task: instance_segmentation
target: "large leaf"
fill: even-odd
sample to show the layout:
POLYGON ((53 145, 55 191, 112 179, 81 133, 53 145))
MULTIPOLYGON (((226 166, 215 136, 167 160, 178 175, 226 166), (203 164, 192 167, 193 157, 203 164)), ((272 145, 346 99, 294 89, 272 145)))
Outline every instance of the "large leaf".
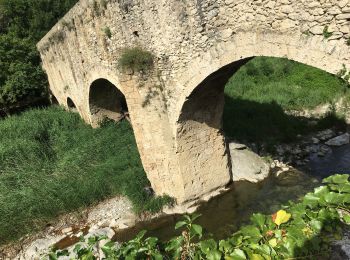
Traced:
POLYGON ((274 223, 279 226, 284 223, 286 223, 290 220, 291 216, 291 214, 286 212, 285 210, 280 210, 275 214, 274 214, 272 218, 273 218, 274 223))
POLYGON ((191 232, 199 236, 200 237, 202 237, 202 234, 203 230, 201 226, 196 224, 192 224, 191 228, 191 232))
POLYGON ((239 249, 235 249, 230 255, 232 258, 230 259, 237 260, 243 260, 247 259, 247 258, 243 250, 239 249))
POLYGON ((186 223, 188 222, 182 221, 180 221, 176 223, 175 228, 176 229, 178 229, 188 224, 186 223))
POLYGON ((205 253, 212 251, 217 249, 217 244, 215 240, 211 239, 207 240, 201 241, 199 245, 202 252, 205 253))
POLYGON ((266 219, 266 216, 262 214, 258 213, 257 214, 253 214, 251 217, 251 221, 254 222, 252 223, 258 225, 261 230, 263 230, 266 219))
POLYGON ((332 176, 331 176, 323 180, 323 183, 340 184, 344 184, 349 182, 348 181, 350 175, 348 174, 337 174, 332 176))

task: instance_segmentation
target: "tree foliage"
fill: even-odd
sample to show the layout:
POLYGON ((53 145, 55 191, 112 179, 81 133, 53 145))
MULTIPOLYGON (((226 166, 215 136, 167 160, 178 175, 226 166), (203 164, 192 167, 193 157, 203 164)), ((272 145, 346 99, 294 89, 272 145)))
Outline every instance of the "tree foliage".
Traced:
POLYGON ((78 1, 76 0, 61 0, 57 1, 51 0, 0 0, 0 108, 7 108, 20 103, 30 100, 45 97, 47 94, 47 80, 45 75, 40 66, 40 57, 35 45, 69 8, 78 1))

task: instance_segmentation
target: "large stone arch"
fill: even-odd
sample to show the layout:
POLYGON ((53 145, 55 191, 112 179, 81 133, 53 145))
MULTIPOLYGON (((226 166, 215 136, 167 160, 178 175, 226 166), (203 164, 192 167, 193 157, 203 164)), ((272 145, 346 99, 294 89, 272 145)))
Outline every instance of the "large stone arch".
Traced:
POLYGON ((243 33, 234 37, 233 42, 220 43, 202 54, 197 60, 193 61, 183 75, 184 89, 183 94, 179 99, 179 105, 177 109, 177 116, 174 123, 175 127, 175 145, 180 169, 184 184, 184 191, 186 199, 192 199, 202 195, 207 194, 223 187, 230 182, 231 178, 229 163, 229 157, 222 129, 222 116, 224 104, 224 88, 230 77, 243 65, 250 59, 257 56, 278 57, 283 57, 318 68, 335 75, 345 64, 349 64, 345 46, 337 46, 335 42, 331 49, 322 37, 309 37, 302 34, 291 36, 276 34, 243 33))

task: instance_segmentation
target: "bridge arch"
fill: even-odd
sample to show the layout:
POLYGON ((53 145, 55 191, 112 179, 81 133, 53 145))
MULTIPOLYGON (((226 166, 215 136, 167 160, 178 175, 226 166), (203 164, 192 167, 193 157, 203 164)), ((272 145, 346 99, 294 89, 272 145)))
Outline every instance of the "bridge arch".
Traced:
POLYGON ((98 78, 91 83, 89 90, 89 106, 91 117, 91 121, 94 126, 96 126, 105 118, 113 120, 118 121, 125 117, 128 112, 128 108, 125 96, 113 83, 108 80, 104 78, 98 78))
POLYGON ((213 191, 228 184, 232 178, 228 149, 223 131, 222 117, 224 106, 224 92, 225 86, 231 76, 243 65, 252 58, 259 56, 285 58, 318 68, 335 75, 345 62, 337 56, 336 52, 330 54, 322 38, 311 39, 303 35, 299 36, 298 46, 295 45, 295 41, 284 41, 285 36, 275 35, 273 42, 264 37, 258 42, 255 37, 246 39, 238 37, 244 42, 251 41, 249 45, 236 45, 228 43, 220 43, 202 54, 198 59, 188 66, 191 68, 189 75, 183 77, 184 91, 180 99, 175 123, 175 145, 179 168, 183 179, 185 198, 190 200, 213 191))
POLYGON ((69 97, 67 97, 67 105, 68 109, 74 112, 78 112, 77 108, 73 100, 69 97))

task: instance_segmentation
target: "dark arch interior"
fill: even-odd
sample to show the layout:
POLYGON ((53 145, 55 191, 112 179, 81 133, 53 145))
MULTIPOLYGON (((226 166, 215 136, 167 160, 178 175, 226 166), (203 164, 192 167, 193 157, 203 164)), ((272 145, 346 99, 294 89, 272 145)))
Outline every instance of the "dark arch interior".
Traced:
POLYGON ((187 99, 180 115, 179 122, 186 122, 187 120, 191 120, 207 124, 208 126, 221 129, 222 114, 224 102, 224 89, 231 76, 240 69, 240 67, 247 63, 252 58, 247 58, 234 62, 223 67, 210 75, 203 81, 196 88, 187 99))
MULTIPOLYGON (((50 94, 50 101, 52 105, 59 105, 59 103, 56 97, 52 94, 50 94)), ((74 104, 72 101, 73 105, 74 105, 74 104)))
POLYGON ((76 105, 74 103, 72 99, 68 97, 67 100, 67 105, 69 109, 73 111, 77 111, 76 105))
POLYGON ((125 117, 128 112, 128 109, 125 97, 121 91, 114 85, 109 81, 105 79, 98 79, 91 84, 89 97, 90 111, 94 121, 98 122, 106 118, 118 121, 125 117))

